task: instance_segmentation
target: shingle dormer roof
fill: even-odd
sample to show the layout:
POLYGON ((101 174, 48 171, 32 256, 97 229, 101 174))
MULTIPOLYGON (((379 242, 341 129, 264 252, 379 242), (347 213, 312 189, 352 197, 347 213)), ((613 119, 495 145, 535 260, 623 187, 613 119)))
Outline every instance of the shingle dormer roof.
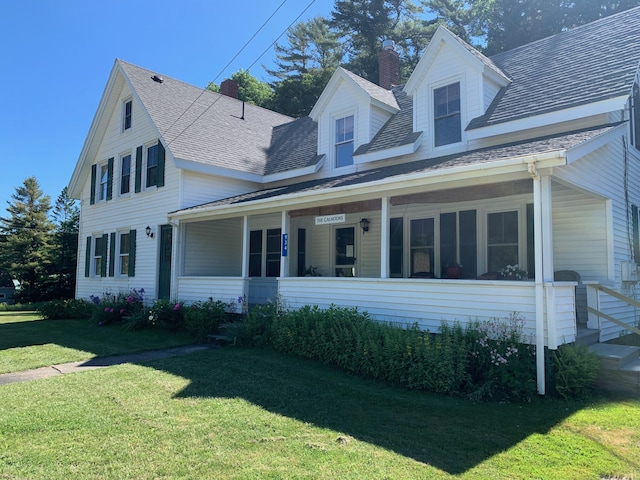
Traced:
POLYGON ((397 102, 400 107, 400 111, 388 120, 369 143, 362 145, 354 152, 354 156, 360 155, 402 146, 415 142, 421 134, 421 132, 413 132, 413 111, 412 98, 407 95, 401 86, 391 89, 396 98, 397 102))
POLYGON ((172 154, 179 159, 256 175, 262 175, 283 171, 297 165, 308 165, 316 160, 317 124, 309 120, 302 121, 213 92, 164 76, 162 83, 152 80, 155 72, 118 60, 119 64, 172 154), (305 135, 305 141, 286 142, 286 151, 281 147, 283 138, 300 138, 305 135), (284 136, 278 132, 288 132, 284 136))
POLYGON ((484 115, 471 121, 466 129, 473 129, 514 120, 552 112, 629 94, 640 59, 640 6, 517 48, 493 56, 489 59, 512 79, 512 83, 501 90, 484 115))
POLYGON ((399 109, 400 108, 393 92, 384 88, 365 79, 342 67, 338 67, 372 98, 395 109, 399 109))

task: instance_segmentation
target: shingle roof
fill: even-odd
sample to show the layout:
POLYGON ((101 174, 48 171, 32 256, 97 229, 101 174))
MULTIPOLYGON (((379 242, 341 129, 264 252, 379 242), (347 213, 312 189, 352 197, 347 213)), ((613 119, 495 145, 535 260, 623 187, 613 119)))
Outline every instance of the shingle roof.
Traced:
POLYGON ((214 166, 234 169, 238 171, 260 175, 287 170, 291 164, 308 164, 314 161, 316 149, 313 139, 315 122, 295 121, 290 117, 219 94, 164 76, 162 84, 151 79, 157 73, 122 61, 118 61, 170 150, 175 157, 214 166), (302 133, 313 143, 312 150, 306 142, 283 141, 279 132, 288 132, 284 137, 299 138, 302 133), (286 155, 282 148, 286 143, 286 155))
POLYGON ((546 113, 629 94, 640 59, 640 6, 520 47, 493 56, 489 59, 512 79, 512 83, 502 90, 490 106, 486 114, 471 121, 467 130, 546 113))
POLYGON ((614 129, 618 125, 608 125, 569 133, 513 143, 445 156, 372 169, 336 177, 314 180, 256 191, 187 208, 174 213, 186 213, 205 208, 242 204, 247 202, 275 198, 285 195, 307 193, 317 190, 322 190, 346 186, 362 185, 371 182, 387 179, 399 179, 433 171, 444 170, 467 165, 484 164, 512 158, 558 151, 567 150, 614 129))
POLYGON ((422 132, 413 132, 413 113, 412 98, 407 95, 401 87, 395 87, 392 91, 396 98, 397 102, 400 107, 400 111, 391 117, 368 144, 361 145, 353 154, 358 155, 401 146, 415 142, 422 132))
POLYGON ((372 98, 380 102, 397 109, 399 108, 396 98, 392 91, 388 90, 365 79, 342 67, 338 67, 372 98))

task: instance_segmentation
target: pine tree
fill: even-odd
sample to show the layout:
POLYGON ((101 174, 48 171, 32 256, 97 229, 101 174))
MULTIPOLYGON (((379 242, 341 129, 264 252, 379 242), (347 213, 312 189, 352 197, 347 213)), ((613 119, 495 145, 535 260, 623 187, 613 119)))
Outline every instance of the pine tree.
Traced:
POLYGON ((20 281, 22 286, 19 295, 19 301, 36 301, 46 298, 47 293, 44 288, 51 265, 52 241, 53 224, 47 216, 51 208, 49 196, 43 194, 37 181, 34 177, 29 177, 24 182, 23 186, 17 187, 7 210, 10 215, 7 219, 0 217, 0 234, 5 239, 0 245, 0 263, 6 268, 20 281))
POLYGON ((75 291, 79 222, 79 209, 75 200, 70 198, 66 186, 57 199, 53 211, 53 218, 56 225, 55 229, 52 279, 54 283, 51 287, 51 295, 55 298, 72 298, 75 291))

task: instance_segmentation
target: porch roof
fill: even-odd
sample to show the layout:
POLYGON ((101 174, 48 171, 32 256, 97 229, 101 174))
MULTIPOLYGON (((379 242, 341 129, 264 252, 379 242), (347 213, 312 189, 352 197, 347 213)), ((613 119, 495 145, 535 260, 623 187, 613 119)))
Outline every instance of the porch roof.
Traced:
POLYGON ((522 164, 542 158, 560 157, 566 164, 566 154, 568 150, 584 144, 590 140, 610 132, 621 124, 616 124, 591 128, 564 134, 542 137, 537 139, 517 142, 439 157, 377 168, 329 178, 316 179, 298 183, 259 190, 190 207, 168 213, 171 218, 186 218, 219 210, 267 202, 273 205, 285 197, 298 197, 318 195, 329 192, 338 193, 344 189, 354 190, 376 184, 405 182, 435 174, 441 179, 458 171, 462 167, 481 167, 487 174, 493 168, 503 166, 505 161, 515 161, 522 164))

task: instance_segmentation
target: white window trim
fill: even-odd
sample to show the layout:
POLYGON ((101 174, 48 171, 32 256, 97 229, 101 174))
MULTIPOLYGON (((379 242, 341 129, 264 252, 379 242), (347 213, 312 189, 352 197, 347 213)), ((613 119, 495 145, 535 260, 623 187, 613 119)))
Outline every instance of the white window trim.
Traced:
POLYGON ((428 89, 429 95, 427 99, 428 105, 428 123, 430 127, 428 142, 430 149, 434 152, 442 153, 451 150, 458 149, 466 143, 466 136, 465 132, 467 104, 466 99, 466 87, 465 74, 447 78, 430 84, 428 89), (438 89, 455 83, 460 83, 460 117, 461 139, 459 142, 439 146, 435 147, 435 115, 434 92, 438 89))
MULTIPOLYGON (((125 234, 129 235, 131 230, 132 229, 120 229, 116 231, 116 237, 115 260, 114 258, 115 266, 115 272, 114 273, 116 278, 128 278, 128 269, 126 273, 121 272, 121 258, 123 255, 121 252, 121 235, 125 234)), ((126 255, 130 258, 130 252, 126 255)), ((130 248, 131 246, 131 237, 130 240, 130 248)))
POLYGON ((346 109, 333 113, 330 117, 329 139, 330 161, 330 171, 342 174, 356 172, 356 164, 354 158, 352 164, 347 166, 339 167, 336 164, 337 160, 336 153, 336 126, 337 120, 351 116, 353 116, 354 121, 353 132, 353 150, 356 151, 358 147, 358 116, 357 107, 351 107, 353 108, 346 109))
POLYGON ((527 263, 526 212, 526 200, 521 201, 514 201, 512 205, 508 206, 503 206, 499 208, 487 208, 479 210, 481 221, 480 243, 478 243, 478 249, 481 250, 481 265, 483 272, 488 271, 488 214, 503 213, 516 211, 518 214, 518 264, 522 270, 527 270, 527 263))
POLYGON ((96 193, 95 203, 105 203, 107 200, 108 178, 108 160, 104 160, 96 164, 96 183, 95 187, 96 193), (106 170, 107 180, 104 186, 104 194, 103 196, 102 181, 102 176, 103 168, 106 170))
MULTIPOLYGON (((157 146, 159 140, 156 140, 143 144, 143 156, 141 168, 141 192, 148 191, 157 190, 157 180, 155 185, 147 186, 148 160, 149 148, 157 146)), ((132 161, 135 163, 135 161, 132 156, 132 161)), ((135 170, 135 164, 134 168, 135 170)))
POLYGON ((124 133, 132 131, 133 127, 133 98, 134 97, 130 96, 123 99, 121 106, 121 132, 124 133), (131 101, 131 113, 130 126, 127 128, 125 128, 126 116, 126 105, 131 101))
POLYGON ((121 197, 129 197, 135 187, 135 152, 129 151, 119 153, 117 165, 114 165, 114 184, 117 188, 117 195, 121 197), (130 156, 129 173, 129 191, 126 193, 121 193, 122 187, 122 162, 124 157, 130 156))
MULTIPOLYGON (((93 277, 101 278, 101 272, 97 268, 96 261, 98 257, 101 257, 101 262, 103 263, 108 260, 101 255, 97 255, 98 251, 96 247, 96 242, 98 238, 102 239, 104 234, 93 234, 91 238, 92 238, 91 243, 91 259, 90 276, 93 277)), ((108 247, 107 249, 107 257, 108 255, 108 247)))

